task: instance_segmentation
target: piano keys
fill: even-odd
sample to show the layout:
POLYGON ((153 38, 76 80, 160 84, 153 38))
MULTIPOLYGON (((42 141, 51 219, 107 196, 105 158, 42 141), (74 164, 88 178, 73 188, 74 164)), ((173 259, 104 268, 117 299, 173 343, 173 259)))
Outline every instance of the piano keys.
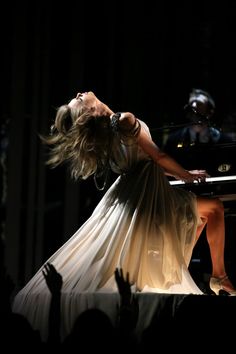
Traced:
POLYGON ((197 169, 202 170, 206 170, 210 176, 205 182, 188 184, 180 181, 170 181, 171 185, 180 187, 191 191, 198 195, 207 196, 214 196, 218 197, 223 201, 236 201, 236 161, 235 157, 236 149, 236 142, 229 142, 231 143, 217 144, 204 144, 197 146, 189 146, 186 148, 177 148, 170 151, 165 151, 168 153, 187 170, 193 170, 197 169))
POLYGON ((204 182, 200 182, 194 181, 194 183, 185 183, 184 181, 176 180, 170 180, 169 183, 173 186, 181 186, 188 190, 193 192, 198 195, 206 196, 210 197, 211 196, 215 196, 219 198, 223 201, 227 201, 234 200, 236 201, 236 175, 220 176, 208 177, 204 182))

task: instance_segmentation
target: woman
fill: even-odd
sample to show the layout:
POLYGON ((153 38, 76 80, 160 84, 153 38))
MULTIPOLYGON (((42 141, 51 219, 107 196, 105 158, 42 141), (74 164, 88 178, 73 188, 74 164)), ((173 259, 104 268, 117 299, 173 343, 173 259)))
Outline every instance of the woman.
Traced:
MULTIPOLYGON (((187 171, 171 158, 159 149, 152 139, 147 125, 130 113, 114 113, 107 105, 103 103, 92 92, 80 93, 66 105, 62 106, 58 109, 51 135, 42 139, 51 147, 51 154, 48 163, 54 167, 66 161, 70 163, 72 177, 85 179, 92 175, 98 188, 103 189, 106 183, 107 170, 111 169, 120 175, 105 194, 87 222, 48 260, 63 277, 62 301, 65 311, 64 316, 68 316, 67 305, 73 310, 73 296, 83 293, 106 292, 118 292, 114 274, 115 268, 122 268, 125 273, 129 271, 129 278, 135 290, 141 292, 196 294, 202 294, 190 275, 188 268, 194 245, 207 222, 207 238, 209 243, 212 261, 212 277, 210 283, 212 289, 217 295, 222 288, 232 294, 236 294, 234 287, 227 277, 224 264, 224 208, 219 200, 198 198, 193 194, 182 189, 171 187, 165 175, 169 175, 186 182, 203 181, 208 174, 204 171, 187 171)), ((23 289, 17 294, 13 306, 14 311, 23 313, 34 323, 47 316, 50 296, 42 273, 43 266, 23 289)))

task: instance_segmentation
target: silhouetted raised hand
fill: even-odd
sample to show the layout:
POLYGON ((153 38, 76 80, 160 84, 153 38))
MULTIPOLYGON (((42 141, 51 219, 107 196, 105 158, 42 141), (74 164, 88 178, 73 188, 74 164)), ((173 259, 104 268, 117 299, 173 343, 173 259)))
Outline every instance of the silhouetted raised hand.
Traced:
POLYGON ((62 277, 60 273, 57 272, 54 266, 50 263, 46 263, 42 271, 44 277, 46 282, 49 289, 52 294, 58 294, 61 290, 63 283, 62 277))
POLYGON ((132 332, 135 328, 137 323, 139 311, 138 303, 134 295, 131 290, 131 284, 129 278, 129 273, 127 272, 125 278, 123 273, 123 269, 121 267, 120 269, 116 268, 114 274, 118 289, 120 295, 119 318, 119 326, 120 332, 123 337, 125 341, 129 340, 130 343, 133 343, 134 338, 132 338, 132 332))
POLYGON ((115 278, 120 296, 121 302, 121 306, 129 306, 131 303, 132 298, 131 285, 129 279, 129 274, 127 271, 126 278, 124 278, 123 271, 123 270, 121 267, 120 269, 116 268, 115 271, 115 278))
POLYGON ((60 309, 61 289, 63 284, 63 280, 61 274, 57 272, 54 266, 50 263, 46 263, 42 271, 44 277, 47 285, 52 295, 50 306, 49 317, 49 321, 48 344, 52 343, 53 345, 60 344, 60 334, 61 316, 60 309))

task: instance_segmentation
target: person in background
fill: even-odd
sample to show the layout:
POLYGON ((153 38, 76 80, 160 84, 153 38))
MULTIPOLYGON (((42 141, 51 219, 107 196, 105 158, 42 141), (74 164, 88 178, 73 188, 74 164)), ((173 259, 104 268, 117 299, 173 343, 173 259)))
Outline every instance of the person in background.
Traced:
POLYGON ((184 113, 187 123, 184 127, 176 129, 170 132, 163 148, 163 149, 169 153, 172 153, 174 150, 183 148, 196 147, 200 145, 209 145, 219 143, 224 143, 230 141, 229 137, 219 129, 212 125, 211 120, 214 115, 216 107, 215 102, 212 97, 208 92, 201 89, 193 89, 190 93, 188 102, 184 108, 184 113))

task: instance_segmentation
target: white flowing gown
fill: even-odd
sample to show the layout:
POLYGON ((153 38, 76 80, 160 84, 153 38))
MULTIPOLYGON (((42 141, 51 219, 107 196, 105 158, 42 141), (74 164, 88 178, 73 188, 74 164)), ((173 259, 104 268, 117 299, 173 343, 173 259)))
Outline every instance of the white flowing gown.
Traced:
MULTIPOLYGON (((172 187, 159 165, 152 160, 131 138, 122 140, 118 132, 114 137, 111 149, 111 169, 120 174, 105 194, 89 218, 67 242, 54 254, 48 259, 62 276, 63 280, 61 307, 62 315, 66 328, 65 332, 69 331, 77 313, 87 307, 92 298, 92 294, 97 294, 96 298, 101 300, 101 294, 117 295, 117 287, 114 276, 115 267, 123 268, 124 273, 129 272, 134 291, 176 294, 203 294, 193 280, 188 270, 195 241, 196 229, 200 221, 196 208, 196 199, 195 195, 182 189, 172 187)), ((13 303, 13 311, 25 315, 35 329, 39 329, 45 338, 50 301, 50 294, 43 276, 42 267, 16 296, 13 303)), ((142 127, 150 133, 146 124, 140 120, 142 127)))

